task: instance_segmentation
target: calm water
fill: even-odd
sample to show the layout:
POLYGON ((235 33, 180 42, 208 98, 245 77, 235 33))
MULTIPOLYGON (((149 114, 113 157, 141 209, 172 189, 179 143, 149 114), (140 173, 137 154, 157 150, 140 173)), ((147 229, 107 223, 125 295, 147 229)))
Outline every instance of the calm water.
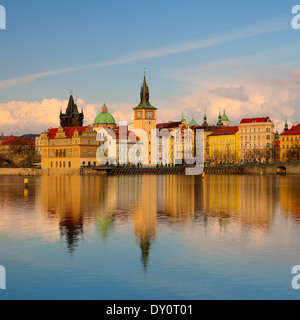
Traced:
POLYGON ((86 177, 73 177, 54 176, 30 178, 29 190, 24 190, 23 177, 0 177, 0 264, 7 269, 7 291, 0 290, 0 299, 228 299, 300 299, 300 291, 293 290, 291 286, 292 277, 291 270, 294 265, 300 265, 300 177, 286 176, 206 176, 205 180, 195 177, 178 176, 86 177))

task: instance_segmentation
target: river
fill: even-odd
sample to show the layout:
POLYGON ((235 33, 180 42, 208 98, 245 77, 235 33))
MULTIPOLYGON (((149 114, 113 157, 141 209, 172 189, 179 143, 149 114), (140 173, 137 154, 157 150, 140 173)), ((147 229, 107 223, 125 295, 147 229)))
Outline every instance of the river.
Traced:
POLYGON ((0 177, 0 264, 6 268, 6 290, 0 290, 0 299, 102 299, 109 300, 164 299, 187 300, 214 299, 300 299, 300 291, 294 290, 291 284, 293 277, 291 273, 293 266, 300 265, 300 176, 208 175, 203 179, 197 176, 46 176, 29 178, 29 188, 24 188, 23 177, 0 177))

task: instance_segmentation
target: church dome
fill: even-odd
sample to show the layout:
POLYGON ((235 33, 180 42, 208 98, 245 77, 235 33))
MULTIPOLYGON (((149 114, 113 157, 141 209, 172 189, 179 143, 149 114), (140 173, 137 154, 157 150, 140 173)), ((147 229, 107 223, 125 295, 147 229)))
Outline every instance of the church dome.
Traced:
POLYGON ((99 114, 97 116, 94 121, 94 125, 104 125, 106 124, 111 125, 116 125, 114 117, 108 112, 108 109, 106 105, 105 104, 102 108, 102 112, 99 114))
POLYGON ((229 118, 225 115, 223 115, 221 119, 221 121, 229 121, 229 118))

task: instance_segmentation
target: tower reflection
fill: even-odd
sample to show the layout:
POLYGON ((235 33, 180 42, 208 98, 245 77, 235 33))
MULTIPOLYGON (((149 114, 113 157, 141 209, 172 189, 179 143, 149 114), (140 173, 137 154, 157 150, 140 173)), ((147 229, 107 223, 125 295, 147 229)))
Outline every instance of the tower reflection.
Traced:
MULTIPOLYGON (((48 219, 58 222, 61 237, 67 245, 68 250, 72 254, 84 236, 85 228, 94 228, 104 241, 117 230, 116 226, 123 225, 134 228, 135 241, 141 249, 141 262, 146 271, 149 264, 150 251, 153 243, 157 238, 157 225, 173 225, 186 226, 190 223, 199 223, 204 227, 217 221, 222 228, 231 228, 231 223, 253 230, 265 230, 272 226, 276 204, 276 198, 279 194, 277 177, 239 176, 208 176, 204 179, 197 176, 116 176, 112 177, 102 176, 62 176, 54 175, 41 177, 41 202, 43 210, 47 215, 48 219)), ((289 211, 299 212, 299 199, 296 194, 300 187, 294 188, 289 183, 285 183, 284 176, 280 184, 280 196, 281 204, 289 211)))

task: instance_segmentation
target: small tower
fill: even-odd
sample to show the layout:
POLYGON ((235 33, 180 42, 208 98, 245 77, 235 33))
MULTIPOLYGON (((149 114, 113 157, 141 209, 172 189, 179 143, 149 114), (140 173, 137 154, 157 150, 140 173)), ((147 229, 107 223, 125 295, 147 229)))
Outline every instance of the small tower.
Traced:
POLYGON ((284 132, 285 132, 289 130, 288 122, 287 119, 285 123, 284 132))
POLYGON ((60 111, 60 123, 62 127, 81 127, 83 126, 83 122, 84 116, 83 111, 79 113, 77 105, 74 101, 74 99, 71 90, 68 106, 66 110, 66 113, 62 113, 62 111, 60 111))
POLYGON ((218 119, 217 126, 223 126, 222 118, 221 114, 221 110, 220 109, 218 119))
POLYGON ((208 126, 208 121, 207 123, 208 117, 207 119, 206 110, 204 116, 204 121, 202 125, 203 126, 208 126))

